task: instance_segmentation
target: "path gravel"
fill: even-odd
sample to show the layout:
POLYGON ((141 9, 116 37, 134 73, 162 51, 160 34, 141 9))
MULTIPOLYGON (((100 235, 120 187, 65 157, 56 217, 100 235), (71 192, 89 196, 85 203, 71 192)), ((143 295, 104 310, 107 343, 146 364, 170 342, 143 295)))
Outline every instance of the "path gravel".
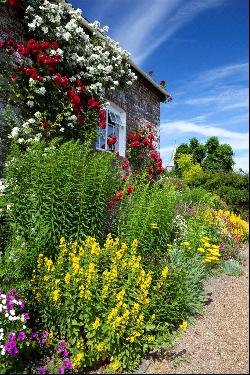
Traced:
POLYGON ((238 277, 224 275, 217 277, 210 278, 207 282, 205 288, 210 303, 206 305, 205 312, 203 316, 197 319, 194 325, 188 327, 187 331, 183 334, 175 348, 164 357, 153 360, 145 360, 140 368, 136 373, 159 374, 249 374, 249 246, 244 249, 244 261, 245 271, 243 275, 238 277))

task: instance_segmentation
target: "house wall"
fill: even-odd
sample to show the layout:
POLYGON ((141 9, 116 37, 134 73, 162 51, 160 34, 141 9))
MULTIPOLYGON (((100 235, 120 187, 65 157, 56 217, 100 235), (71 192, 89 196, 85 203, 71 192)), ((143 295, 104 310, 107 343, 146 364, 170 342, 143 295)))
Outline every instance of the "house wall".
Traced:
MULTIPOLYGON (((161 99, 160 94, 156 88, 151 84, 138 72, 133 69, 135 72, 138 78, 129 89, 118 89, 111 94, 107 95, 107 99, 119 106, 126 114, 127 129, 126 134, 128 135, 130 130, 134 130, 140 126, 145 125, 150 122, 160 127, 160 105, 161 99)), ((24 30, 15 13, 11 10, 0 6, 0 42, 11 36, 17 41, 21 42, 24 38, 24 30)), ((0 123, 0 167, 4 152, 3 145, 1 145, 1 131, 4 125, 0 123)), ((0 98, 0 113, 4 106, 4 105, 0 98)))
POLYGON ((123 90, 118 88, 112 95, 107 95, 107 99, 117 104, 120 108, 126 112, 127 120, 127 135, 130 130, 134 130, 140 126, 145 125, 150 122, 160 127, 160 102, 161 100, 157 91, 144 77, 137 72, 136 73, 138 78, 131 87, 123 90))

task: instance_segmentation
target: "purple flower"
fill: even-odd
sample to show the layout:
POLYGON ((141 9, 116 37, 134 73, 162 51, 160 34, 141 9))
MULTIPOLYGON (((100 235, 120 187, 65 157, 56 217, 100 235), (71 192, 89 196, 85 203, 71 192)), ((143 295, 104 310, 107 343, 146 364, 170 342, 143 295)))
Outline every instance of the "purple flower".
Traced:
POLYGON ((13 289, 8 292, 12 295, 16 295, 17 293, 18 292, 14 289, 13 289))
POLYGON ((43 346, 46 344, 46 339, 41 339, 40 341, 40 345, 43 346))
POLYGON ((20 298, 18 300, 19 304, 23 310, 24 306, 25 307, 24 301, 20 298))
POLYGON ((64 351, 63 355, 64 357, 68 357, 69 356, 69 352, 68 351, 64 351))
POLYGON ((29 320, 30 318, 28 312, 27 312, 23 313, 23 314, 26 320, 29 320))
POLYGON ((4 348, 12 357, 16 357, 16 356, 18 353, 18 349, 17 345, 15 341, 10 341, 5 344, 4 348))
POLYGON ((46 369, 44 368, 40 368, 38 372, 40 374, 46 374, 46 369))
POLYGON ((65 350, 66 348, 65 341, 61 341, 60 345, 55 349, 60 353, 60 352, 65 350))
POLYGON ((18 334, 18 338, 20 341, 24 341, 26 337, 26 336, 25 332, 21 332, 18 334))
POLYGON ((38 333, 36 332, 32 332, 31 337, 34 341, 35 340, 38 338, 38 333))
POLYGON ((70 361, 66 360, 63 362, 63 363, 66 368, 72 369, 72 363, 70 361))
POLYGON ((14 305, 12 303, 8 303, 7 305, 7 309, 10 310, 14 310, 14 305))
POLYGON ((64 368, 59 368, 57 369, 58 373, 59 374, 64 374, 64 368))
POLYGON ((44 337, 48 337, 49 336, 49 332, 47 331, 46 330, 43 334, 44 337))
POLYGON ((15 333, 11 333, 7 335, 9 336, 7 337, 11 340, 9 341, 12 341, 16 339, 16 334, 15 333))

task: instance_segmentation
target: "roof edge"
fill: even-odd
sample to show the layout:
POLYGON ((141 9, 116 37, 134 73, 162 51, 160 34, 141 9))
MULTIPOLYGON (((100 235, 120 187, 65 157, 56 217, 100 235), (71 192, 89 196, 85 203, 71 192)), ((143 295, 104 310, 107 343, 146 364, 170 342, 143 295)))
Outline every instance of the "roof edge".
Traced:
MULTIPOLYGON (((129 58, 129 62, 132 67, 137 71, 146 79, 159 91, 160 91, 166 100, 166 101, 170 101, 172 98, 170 94, 160 85, 155 82, 151 77, 144 72, 142 68, 141 68, 135 63, 130 59, 129 58)), ((81 20, 83 25, 91 31, 97 33, 99 37, 105 39, 105 36, 100 32, 91 27, 88 21, 82 16, 82 18, 81 20)), ((64 4, 65 7, 69 9, 72 5, 65 0, 63 0, 64 4)))

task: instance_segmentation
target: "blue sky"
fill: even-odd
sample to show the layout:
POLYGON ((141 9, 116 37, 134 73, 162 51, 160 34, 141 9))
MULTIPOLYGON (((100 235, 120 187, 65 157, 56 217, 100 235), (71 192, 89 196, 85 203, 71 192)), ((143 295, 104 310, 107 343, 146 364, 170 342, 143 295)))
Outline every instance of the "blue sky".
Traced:
POLYGON ((175 142, 179 144, 187 141, 195 135, 202 143, 210 136, 218 136, 221 142, 231 144, 235 153, 235 169, 241 168, 245 171, 249 170, 249 149, 248 142, 249 134, 248 125, 249 121, 248 90, 249 85, 248 44, 248 0, 71 0, 72 5, 83 10, 83 15, 92 22, 96 20, 110 27, 109 35, 132 54, 132 59, 147 73, 153 69, 155 73, 153 77, 159 83, 163 78, 167 83, 167 89, 173 98, 173 102, 161 105, 161 155, 166 166, 175 142))

